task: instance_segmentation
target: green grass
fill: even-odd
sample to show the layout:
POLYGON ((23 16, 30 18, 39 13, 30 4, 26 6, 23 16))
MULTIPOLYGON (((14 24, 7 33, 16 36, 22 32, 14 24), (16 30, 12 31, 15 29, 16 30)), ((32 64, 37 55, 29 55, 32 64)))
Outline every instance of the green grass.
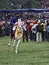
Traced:
POLYGON ((12 51, 11 47, 8 47, 8 44, 7 46, 9 39, 10 41, 9 37, 4 37, 2 38, 1 36, 0 41, 0 65, 49 65, 49 42, 46 42, 48 41, 38 43, 33 41, 31 41, 23 43, 20 44, 19 49, 18 51, 20 52, 17 54, 16 53, 12 51))

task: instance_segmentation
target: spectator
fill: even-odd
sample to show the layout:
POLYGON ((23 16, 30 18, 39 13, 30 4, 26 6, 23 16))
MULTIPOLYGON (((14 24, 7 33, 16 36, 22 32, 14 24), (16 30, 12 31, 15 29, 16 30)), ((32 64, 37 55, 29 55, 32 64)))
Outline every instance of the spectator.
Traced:
POLYGON ((36 40, 37 42, 41 42, 42 40, 42 34, 41 36, 42 31, 42 27, 40 22, 38 22, 38 25, 36 27, 36 32, 37 30, 36 36, 36 40))
POLYGON ((47 41, 49 41, 49 23, 48 23, 46 28, 47 34, 47 41))
POLYGON ((32 25, 29 23, 27 27, 28 27, 29 38, 32 42, 32 30, 31 32, 32 25))
POLYGON ((25 38, 28 43, 28 32, 27 25, 26 22, 23 26, 23 43, 25 40, 25 38))

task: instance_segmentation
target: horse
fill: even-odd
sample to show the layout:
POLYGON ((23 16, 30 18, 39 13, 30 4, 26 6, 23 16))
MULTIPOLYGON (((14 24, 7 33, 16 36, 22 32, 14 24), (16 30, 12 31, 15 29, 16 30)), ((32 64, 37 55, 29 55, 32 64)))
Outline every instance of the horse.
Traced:
MULTIPOLYGON (((13 32, 11 34, 11 41, 13 38, 14 41, 12 49, 15 47, 15 52, 18 53, 18 48, 21 42, 23 35, 23 31, 22 26, 14 26, 13 28, 13 32), (16 42, 17 42, 17 43, 16 44, 16 42)), ((9 42, 8 46, 12 43, 10 42, 9 42)))

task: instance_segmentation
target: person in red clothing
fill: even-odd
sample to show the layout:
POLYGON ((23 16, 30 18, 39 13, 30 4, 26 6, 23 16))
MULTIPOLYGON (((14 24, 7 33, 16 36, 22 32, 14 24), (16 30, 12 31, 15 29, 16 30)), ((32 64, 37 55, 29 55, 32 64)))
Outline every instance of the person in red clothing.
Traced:
POLYGON ((31 30, 32 26, 30 22, 28 25, 28 27, 29 37, 32 42, 32 31, 31 30))

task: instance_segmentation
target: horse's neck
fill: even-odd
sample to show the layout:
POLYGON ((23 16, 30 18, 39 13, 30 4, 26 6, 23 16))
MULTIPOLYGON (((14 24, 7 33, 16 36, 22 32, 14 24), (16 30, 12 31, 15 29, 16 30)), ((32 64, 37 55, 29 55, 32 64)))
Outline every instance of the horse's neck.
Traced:
POLYGON ((18 31, 21 31, 21 28, 18 28, 18 31))
POLYGON ((22 32, 22 28, 16 28, 16 32, 22 32))

